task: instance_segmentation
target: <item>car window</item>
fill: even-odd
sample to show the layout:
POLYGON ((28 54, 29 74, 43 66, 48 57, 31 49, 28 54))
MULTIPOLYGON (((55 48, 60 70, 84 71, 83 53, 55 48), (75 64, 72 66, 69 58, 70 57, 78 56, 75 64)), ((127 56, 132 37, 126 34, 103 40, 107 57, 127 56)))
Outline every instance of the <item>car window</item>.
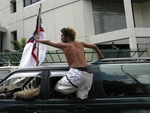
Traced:
MULTIPOLYGON (((68 71, 51 71, 50 74, 51 75, 49 79, 50 83, 50 92, 49 90, 50 93, 49 98, 58 99, 77 99, 76 92, 74 92, 70 94, 63 94, 59 92, 58 93, 55 89, 55 87, 58 81, 62 78, 67 75, 68 71)), ((91 91, 90 89, 88 97, 91 98, 93 98, 93 96, 91 92, 91 91)))
POLYGON ((8 78, 6 79, 8 80, 14 78, 18 78, 21 79, 19 78, 23 79, 21 78, 32 77, 39 76, 39 73, 41 72, 19 72, 21 73, 16 73, 11 76, 8 78))
POLYGON ((10 70, 0 70, 0 80, 2 80, 7 74, 11 72, 10 70))
POLYGON ((101 69, 100 75, 102 76, 102 80, 104 91, 107 96, 142 96, 150 95, 150 70, 149 68, 150 64, 136 63, 137 64, 112 64, 106 65, 108 64, 100 65, 100 71, 101 69))
POLYGON ((63 77, 66 76, 68 71, 51 71, 50 74, 50 79, 49 77, 50 85, 50 93, 49 98, 54 98, 52 99, 56 98, 54 99, 61 98, 65 98, 65 95, 62 94, 56 91, 55 90, 55 86, 58 81, 63 77))
POLYGON ((6 77, 9 73, 19 68, 17 67, 19 66, 2 66, 4 67, 0 67, 0 78, 1 80, 6 77))
POLYGON ((13 74, 0 84, 2 85, 0 86, 12 86, 14 87, 9 87, 9 91, 10 90, 18 86, 24 85, 22 84, 29 78, 37 77, 41 77, 40 74, 42 72, 17 72, 19 73, 15 73, 13 74))
MULTIPOLYGON (((40 86, 41 78, 42 78, 41 76, 41 72, 39 71, 32 72, 28 71, 29 72, 20 72, 12 73, 12 75, 10 76, 4 81, 0 84, 0 95, 2 94, 4 95, 9 93, 10 94, 11 94, 11 99, 13 95, 13 93, 20 91, 26 90, 29 89, 33 89, 39 86, 40 86)), ((0 96, 0 98, 3 98, 3 96, 0 96)), ((9 99, 10 97, 10 96, 8 97, 9 99)))

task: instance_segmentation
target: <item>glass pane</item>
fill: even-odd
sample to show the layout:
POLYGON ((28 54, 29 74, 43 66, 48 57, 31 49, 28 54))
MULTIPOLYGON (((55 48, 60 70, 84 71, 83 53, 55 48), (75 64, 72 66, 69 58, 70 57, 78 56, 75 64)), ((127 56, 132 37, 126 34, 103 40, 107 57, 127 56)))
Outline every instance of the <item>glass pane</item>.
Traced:
POLYGON ((9 72, 10 74, 10 70, 0 70, 0 80, 4 78, 9 72))
POLYGON ((32 3, 39 1, 40 0, 32 0, 32 3))
POLYGON ((0 92, 3 92, 4 89, 8 89, 6 90, 9 91, 15 89, 20 88, 26 84, 27 84, 34 78, 41 78, 41 77, 40 73, 42 72, 18 72, 20 73, 15 73, 13 74, 9 77, 2 83, 1 82, 0 88, 0 92))
POLYGON ((92 1, 93 7, 93 12, 94 22, 95 30, 95 34, 99 34, 112 31, 126 28, 125 12, 124 9, 123 0, 118 1, 120 2, 115 1, 117 2, 112 2, 111 0, 105 1, 98 0, 94 0, 92 1))
POLYGON ((101 72, 102 70, 101 74, 103 79, 104 92, 105 90, 106 95, 111 96, 134 96, 150 95, 150 75, 149 64, 124 64, 120 65, 116 64, 117 65, 111 64, 113 65, 104 65, 100 66, 101 72))
POLYGON ((27 6, 31 4, 31 1, 29 0, 24 0, 24 6, 27 6))

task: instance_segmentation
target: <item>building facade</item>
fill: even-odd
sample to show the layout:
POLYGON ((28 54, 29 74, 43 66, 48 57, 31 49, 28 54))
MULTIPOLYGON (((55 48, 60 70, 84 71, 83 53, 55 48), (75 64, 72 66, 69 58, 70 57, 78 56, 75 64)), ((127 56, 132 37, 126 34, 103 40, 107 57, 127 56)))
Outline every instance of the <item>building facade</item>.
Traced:
MULTIPOLYGON (((21 40, 22 37, 30 38, 32 34, 35 29, 36 21, 38 10, 41 2, 42 4, 42 9, 41 14, 44 26, 47 39, 49 39, 52 41, 60 41, 60 34, 61 36, 60 30, 64 27, 72 27, 77 32, 76 40, 89 42, 97 45, 100 49, 108 51, 103 55, 110 58, 115 56, 107 54, 110 53, 110 49, 115 49, 119 51, 124 50, 130 50, 127 56, 131 56, 136 57, 140 56, 145 57, 150 56, 150 1, 148 0, 0 0, 0 53, 4 49, 8 49, 13 50, 13 45, 9 42, 12 40, 21 40), (144 50, 140 55, 140 51, 136 53, 132 51, 136 51, 139 50, 144 50)), ((48 47, 47 45, 47 50, 51 51, 57 48, 48 47)))

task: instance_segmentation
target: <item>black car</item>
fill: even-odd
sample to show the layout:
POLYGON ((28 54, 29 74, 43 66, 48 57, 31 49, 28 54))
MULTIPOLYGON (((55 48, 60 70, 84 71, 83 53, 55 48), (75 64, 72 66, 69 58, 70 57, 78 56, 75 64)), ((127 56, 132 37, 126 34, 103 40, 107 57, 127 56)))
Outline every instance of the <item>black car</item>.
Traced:
POLYGON ((75 93, 67 95, 62 94, 55 91, 54 88, 57 81, 67 74, 69 67, 66 65, 38 66, 31 68, 23 68, 12 72, 1 81, 0 92, 0 113, 17 113, 15 112, 22 113, 150 113, 150 58, 105 58, 91 63, 92 68, 94 76, 93 81, 92 87, 90 91, 87 99, 81 100, 77 98, 75 93), (22 91, 26 92, 26 90, 32 90, 38 87, 39 89, 38 93, 31 98, 28 98, 29 95, 30 97, 33 93, 26 95, 22 91), (17 93, 22 96, 13 97, 17 93))

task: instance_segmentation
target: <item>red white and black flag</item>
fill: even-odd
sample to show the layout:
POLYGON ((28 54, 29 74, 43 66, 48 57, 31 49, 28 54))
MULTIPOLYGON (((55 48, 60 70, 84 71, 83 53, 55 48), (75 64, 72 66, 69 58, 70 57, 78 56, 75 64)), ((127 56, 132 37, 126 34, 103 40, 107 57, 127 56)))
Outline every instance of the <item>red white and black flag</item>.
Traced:
POLYGON ((19 68, 26 67, 38 66, 37 65, 37 58, 38 60, 38 65, 39 65, 44 61, 46 52, 46 45, 39 43, 38 47, 37 48, 37 43, 34 39, 34 36, 39 35, 39 38, 42 39, 46 39, 46 37, 44 29, 42 20, 40 14, 40 10, 42 9, 39 9, 39 11, 36 22, 36 28, 29 40, 27 41, 26 46, 25 46, 23 51, 22 56, 20 63, 19 68), (38 52, 38 56, 37 54, 38 52))

